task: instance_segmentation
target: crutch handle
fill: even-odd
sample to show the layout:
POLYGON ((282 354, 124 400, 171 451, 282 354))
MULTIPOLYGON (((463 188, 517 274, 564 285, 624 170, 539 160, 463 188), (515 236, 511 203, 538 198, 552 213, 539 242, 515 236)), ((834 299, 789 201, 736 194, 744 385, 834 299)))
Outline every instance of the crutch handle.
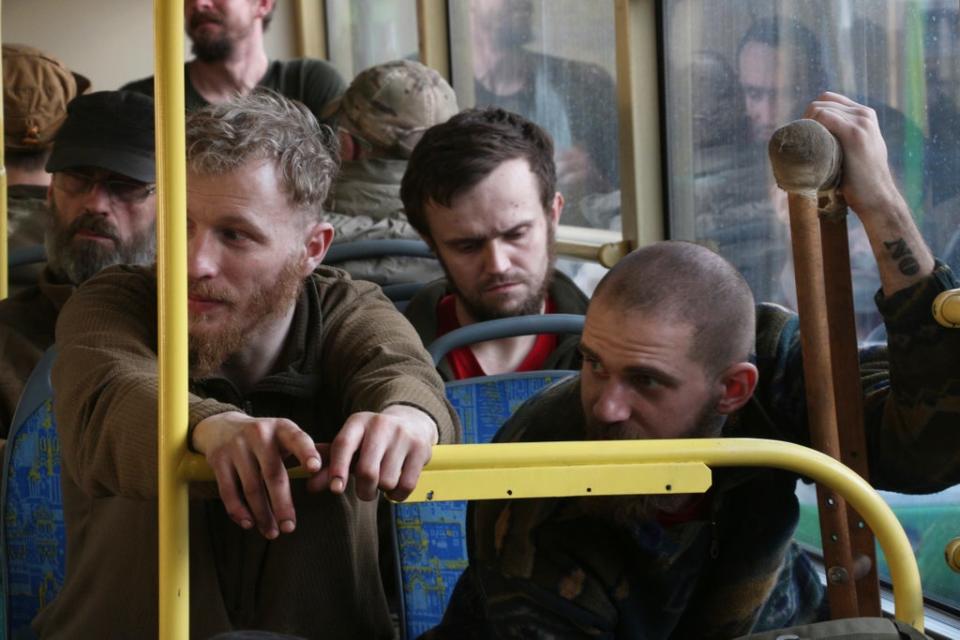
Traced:
POLYGON ((812 194, 837 187, 840 180, 842 161, 842 149, 835 137, 820 123, 809 119, 802 119, 788 123, 775 131, 769 143, 768 151, 774 176, 779 187, 789 193, 799 193, 812 194))

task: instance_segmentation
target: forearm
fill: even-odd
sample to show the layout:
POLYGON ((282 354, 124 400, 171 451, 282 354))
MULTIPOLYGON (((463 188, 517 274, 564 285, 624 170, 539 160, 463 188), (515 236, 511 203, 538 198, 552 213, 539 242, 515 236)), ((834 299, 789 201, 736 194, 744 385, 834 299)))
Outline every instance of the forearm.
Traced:
POLYGON ((878 266, 884 295, 890 296, 917 283, 930 276, 934 268, 934 260, 931 253, 914 222, 908 207, 901 195, 895 189, 870 211, 858 212, 867 234, 878 266))
POLYGON ((455 415, 446 400, 442 383, 412 326, 379 294, 372 293, 351 304, 341 306, 339 313, 330 319, 329 334, 325 341, 334 347, 325 351, 324 365, 327 380, 338 380, 336 392, 343 401, 344 414, 348 415, 363 411, 380 412, 392 405, 410 405, 429 415, 438 426, 439 443, 458 442, 458 425, 455 415))
POLYGON ((865 411, 872 479, 878 487, 910 492, 939 490, 960 482, 960 458, 956 445, 960 430, 960 377, 956 365, 960 349, 960 332, 939 326, 932 317, 930 307, 935 296, 944 289, 958 286, 948 269, 942 266, 923 282, 879 301, 888 330, 888 349, 886 354, 876 350, 866 350, 862 356, 861 369, 866 396, 865 411))

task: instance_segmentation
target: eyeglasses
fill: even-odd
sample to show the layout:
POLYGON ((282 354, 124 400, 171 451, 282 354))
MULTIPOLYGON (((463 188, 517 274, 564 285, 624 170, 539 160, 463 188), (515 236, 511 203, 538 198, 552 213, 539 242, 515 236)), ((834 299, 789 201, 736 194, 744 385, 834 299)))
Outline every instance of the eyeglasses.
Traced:
POLYGON ((101 184, 107 193, 112 199, 125 203, 136 203, 141 202, 156 191, 156 185, 117 177, 97 178, 86 174, 68 171, 62 171, 54 173, 54 185, 65 192, 75 195, 82 195, 90 192, 96 184, 101 184))

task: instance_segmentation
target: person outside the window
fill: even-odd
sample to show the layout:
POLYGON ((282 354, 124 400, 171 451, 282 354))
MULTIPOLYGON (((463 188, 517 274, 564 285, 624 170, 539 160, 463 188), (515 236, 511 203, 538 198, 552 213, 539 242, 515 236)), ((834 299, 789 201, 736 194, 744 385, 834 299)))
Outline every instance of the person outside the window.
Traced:
MULTIPOLYGON (((470 566, 456 587, 443 621, 427 638, 615 637, 620 638, 724 638, 811 621, 823 615, 821 579, 791 540, 800 513, 795 493, 797 475, 777 469, 716 469, 712 487, 706 494, 476 502, 469 509, 470 566)), ((756 437, 810 444, 797 318, 777 305, 754 306, 749 286, 729 263, 701 246, 670 241, 642 248, 622 259, 600 283, 590 304, 580 345, 583 361, 580 375, 558 384, 519 410, 498 434, 496 441, 610 440, 691 437, 756 437)), ((939 491, 960 481, 960 460, 953 445, 960 420, 959 333, 936 324, 930 310, 935 295, 958 284, 948 267, 934 261, 894 184, 874 111, 829 92, 810 105, 806 114, 827 127, 841 142, 845 157, 843 194, 868 231, 883 281, 875 302, 886 320, 890 346, 860 350, 861 371, 871 482, 878 488, 916 493, 939 491)))
MULTIPOLYGON (((456 95, 448 83, 434 70, 415 61, 400 60, 374 66, 358 74, 345 93, 325 108, 325 117, 336 122, 341 156, 341 166, 326 205, 326 218, 335 228, 334 243, 393 238, 418 239, 417 231, 408 223, 399 194, 401 181, 413 148, 428 128, 446 121, 458 111, 456 95)), ((381 284, 404 282, 427 282, 440 276, 441 272, 435 261, 421 258, 388 257, 361 261, 350 261, 339 266, 356 278, 370 280, 381 284)))
POLYGON ((46 350, 54 343, 56 321, 63 305, 77 287, 106 266, 117 264, 150 264, 155 260, 154 129, 153 100, 132 92, 109 91, 80 95, 67 104, 65 120, 56 135, 45 170, 53 174, 45 193, 45 243, 48 263, 34 285, 0 302, 0 436, 5 438, 26 380, 46 350))
MULTIPOLYGON (((377 567, 376 501, 379 491, 401 500, 413 489, 434 444, 456 441, 459 427, 431 361, 410 326, 372 283, 352 280, 344 271, 320 266, 334 233, 321 211, 337 165, 322 129, 304 105, 260 88, 249 95, 193 112, 187 117, 187 271, 190 350, 189 449, 206 457, 217 482, 191 487, 191 637, 202 638, 233 629, 267 630, 315 638, 393 638, 393 631, 377 567), (287 462, 302 465, 311 477, 291 482, 284 467, 287 462)), ((119 267, 106 270, 79 289, 65 306, 57 324, 58 356, 52 372, 55 414, 61 443, 68 566, 63 590, 34 620, 33 629, 40 638, 152 638, 157 634, 157 274, 153 268, 119 267)))
MULTIPOLYGON (((316 59, 303 58, 285 61, 267 59, 263 36, 273 17, 276 0, 184 0, 184 13, 186 32, 191 42, 194 59, 185 63, 184 72, 186 109, 190 111, 206 105, 225 102, 237 94, 247 94, 258 86, 266 87, 305 104, 319 120, 325 105, 343 92, 345 85, 338 72, 326 62, 316 59)), ((124 84, 123 89, 154 95, 154 76, 124 84)))
POLYGON ((610 192, 619 186, 619 178, 616 165, 617 120, 615 86, 609 73, 597 65, 532 51, 528 48, 534 37, 534 8, 532 0, 472 0, 469 9, 471 36, 475 107, 500 107, 520 114, 546 129, 554 140, 559 188, 575 206, 568 208, 564 224, 585 224, 578 210, 581 198, 589 194, 610 192))

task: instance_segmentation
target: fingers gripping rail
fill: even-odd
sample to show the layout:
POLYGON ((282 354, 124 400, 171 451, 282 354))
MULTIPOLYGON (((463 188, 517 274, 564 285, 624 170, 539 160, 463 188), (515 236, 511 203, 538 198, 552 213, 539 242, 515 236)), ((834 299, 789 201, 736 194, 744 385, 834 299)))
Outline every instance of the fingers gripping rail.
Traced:
MULTIPOLYGON (((425 467, 408 501, 468 500, 648 493, 704 493, 711 485, 710 467, 752 466, 783 469, 806 476, 839 492, 860 513, 879 541, 888 560, 895 591, 895 617, 922 631, 923 627, 923 603, 919 571, 905 532, 889 507, 865 480, 831 457, 800 445, 772 440, 725 438, 716 439, 592 442, 587 448, 583 442, 519 443, 434 446, 431 462, 425 467)), ((190 454, 184 459, 179 476, 185 481, 213 481, 213 474, 201 456, 190 454)), ((307 477, 303 468, 290 469, 291 477, 307 477)))

